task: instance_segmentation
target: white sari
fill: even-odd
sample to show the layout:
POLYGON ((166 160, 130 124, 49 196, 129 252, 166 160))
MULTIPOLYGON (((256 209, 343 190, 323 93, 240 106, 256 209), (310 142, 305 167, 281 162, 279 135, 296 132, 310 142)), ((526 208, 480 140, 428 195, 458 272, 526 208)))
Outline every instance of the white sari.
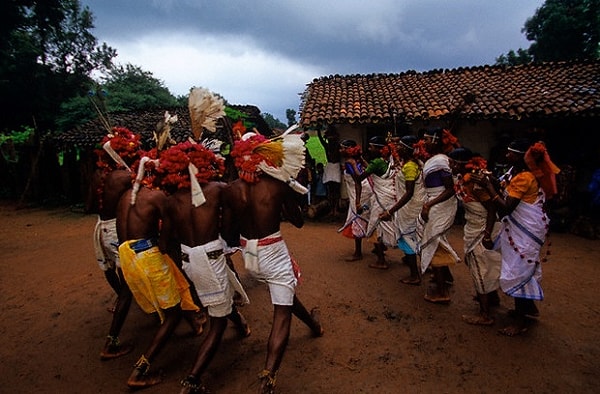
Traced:
POLYGON ((512 213, 502 219, 502 229, 496 243, 500 248, 502 259, 502 264, 500 278, 500 286, 505 293, 513 297, 537 300, 543 300, 544 296, 540 282, 542 274, 540 259, 540 250, 544 243, 549 221, 543 211, 544 195, 540 188, 540 194, 537 200, 532 204, 521 201, 512 213))

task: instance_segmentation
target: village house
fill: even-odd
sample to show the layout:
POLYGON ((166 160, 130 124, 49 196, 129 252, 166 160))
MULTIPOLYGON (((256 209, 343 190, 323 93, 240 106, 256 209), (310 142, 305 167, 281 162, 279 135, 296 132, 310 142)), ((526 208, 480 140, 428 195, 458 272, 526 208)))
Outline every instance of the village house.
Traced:
MULTIPOLYGON (((459 138, 461 144, 483 155, 493 166, 502 161, 507 144, 514 138, 526 136, 534 140, 544 140, 553 159, 563 170, 559 176, 559 182, 562 187, 557 207, 568 206, 584 209, 586 187, 592 171, 600 166, 600 145, 594 135, 600 119, 600 61, 585 62, 558 62, 512 66, 483 66, 433 70, 425 72, 408 71, 396 74, 332 75, 318 78, 309 83, 301 98, 300 125, 307 130, 315 130, 333 126, 342 138, 354 139, 365 148, 369 138, 374 135, 418 135, 428 128, 438 126, 448 129, 459 138)), ((569 217, 580 212, 568 212, 569 217)))

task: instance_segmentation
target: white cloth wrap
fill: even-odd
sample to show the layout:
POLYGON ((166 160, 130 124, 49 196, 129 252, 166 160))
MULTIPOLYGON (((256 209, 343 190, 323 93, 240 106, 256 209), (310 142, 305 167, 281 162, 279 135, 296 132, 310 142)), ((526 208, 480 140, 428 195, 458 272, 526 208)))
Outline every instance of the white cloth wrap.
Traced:
POLYGON ((196 176, 198 173, 198 169, 191 161, 188 165, 188 170, 190 178, 191 188, 190 186, 191 192, 191 200, 194 207, 197 207, 202 205, 207 201, 204 195, 200 184, 196 176))
POLYGON ((450 174, 451 170, 449 163, 449 159, 447 155, 441 154, 436 154, 430 158, 424 163, 423 170, 423 178, 425 178, 430 174, 437 171, 444 170, 448 171, 450 174))
POLYGON ((544 294, 540 283, 542 275, 542 269, 540 261, 540 250, 545 241, 546 225, 549 225, 549 220, 543 221, 544 216, 543 207, 544 197, 540 189, 540 198, 533 204, 521 201, 512 213, 502 219, 502 226, 498 242, 502 258, 502 262, 500 278, 500 285, 503 291, 510 296, 535 300, 543 300, 544 294), (510 245, 512 239, 515 245, 510 245))
MULTIPOLYGON (((487 210, 479 201, 471 201, 463 204, 465 212, 464 239, 464 256, 465 262, 469 268, 475 289, 480 294, 487 294, 499 288, 499 282, 501 262, 501 254, 496 250, 488 250, 483 246, 482 241, 486 225, 487 210)), ((498 234, 499 226, 497 222, 491 235, 494 237, 498 234)))
MULTIPOLYGON (((292 305, 297 283, 297 279, 294 273, 290 254, 286 245, 283 240, 267 245, 262 246, 258 245, 259 240, 255 239, 251 241, 241 236, 242 244, 242 248, 245 267, 255 278, 268 284, 271 296, 271 300, 274 305, 292 305)), ((262 239, 276 238, 280 238, 282 234, 278 231, 262 239)))
POLYGON ((372 196, 370 200, 370 207, 369 224, 367 232, 369 235, 376 232, 378 238, 387 246, 396 247, 398 236, 397 213, 393 214, 391 220, 387 221, 383 221, 379 220, 379 215, 393 206, 396 201, 395 174, 395 170, 391 162, 385 174, 381 176, 374 175, 370 175, 372 186, 372 196))
MULTIPOLYGON (((447 233, 452 227, 457 209, 457 198, 448 198, 450 199, 434 205, 429 209, 429 220, 425 223, 420 214, 417 219, 417 236, 419 240, 418 251, 421 258, 421 269, 423 273, 427 270, 438 247, 442 247, 458 262, 460 258, 450 244, 447 238, 447 233)), ((427 201, 431 201, 445 190, 443 186, 432 188, 426 188, 427 197, 427 201)))
MULTIPOLYGON (((355 210, 356 202, 356 196, 355 183, 354 179, 350 174, 344 173, 343 179, 346 185, 349 203, 348 211, 345 223, 351 223, 353 237, 360 238, 365 237, 367 233, 369 217, 368 210, 364 210, 362 214, 357 214, 355 210)), ((362 185, 361 192, 361 201, 368 204, 372 196, 372 191, 367 179, 363 179, 361 185, 362 185)))
MULTIPOLYGON (((403 241, 405 247, 409 247, 415 254, 417 250, 418 240, 416 232, 417 219, 422 209, 423 204, 427 198, 423 184, 422 176, 418 176, 415 181, 414 192, 412 198, 396 212, 396 216, 398 229, 398 239, 403 241)), ((396 176, 396 181, 397 199, 400 199, 406 192, 406 187, 404 175, 402 171, 397 171, 396 176)))
POLYGON ((120 266, 118 250, 118 241, 116 225, 116 219, 101 220, 99 216, 93 233, 93 243, 96 260, 101 270, 106 271, 120 266))
POLYGON ((248 303, 249 299, 241 284, 232 270, 227 266, 225 254, 221 254, 217 259, 210 259, 206 253, 222 249, 223 241, 218 239, 202 245, 194 247, 181 244, 181 251, 189 256, 189 261, 182 261, 182 268, 194 285, 197 295, 204 306, 207 307, 209 315, 215 317, 223 317, 229 315, 232 311, 233 297, 235 290, 241 295, 244 303, 248 303))
POLYGON ((342 177, 342 173, 341 168, 339 162, 328 162, 325 166, 324 170, 323 179, 323 183, 332 182, 341 183, 342 177))

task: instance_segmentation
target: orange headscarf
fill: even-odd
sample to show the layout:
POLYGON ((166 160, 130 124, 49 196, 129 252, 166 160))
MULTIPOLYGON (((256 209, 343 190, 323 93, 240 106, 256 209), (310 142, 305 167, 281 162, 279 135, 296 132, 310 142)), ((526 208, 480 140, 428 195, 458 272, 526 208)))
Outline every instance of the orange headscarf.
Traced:
POLYGON ((557 194, 556 176, 561 170, 551 161, 545 145, 542 141, 538 141, 529 148, 525 154, 524 158, 525 162, 529 169, 535 176, 544 192, 547 200, 557 194))

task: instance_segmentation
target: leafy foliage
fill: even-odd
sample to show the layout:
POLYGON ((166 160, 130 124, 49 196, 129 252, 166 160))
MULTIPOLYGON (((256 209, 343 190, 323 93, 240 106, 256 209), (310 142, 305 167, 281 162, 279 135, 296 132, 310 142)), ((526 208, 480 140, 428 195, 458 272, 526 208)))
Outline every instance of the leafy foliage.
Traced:
POLYGON ((296 111, 292 109, 286 109, 286 116, 288 123, 288 127, 293 125, 297 123, 296 118, 296 111))
POLYGON ((496 65, 514 65, 525 64, 529 63, 533 60, 531 56, 527 50, 520 48, 515 52, 514 50, 510 50, 507 54, 503 54, 496 58, 496 65))
POLYGON ((264 113, 262 115, 265 121, 269 126, 272 129, 279 129, 283 130, 287 128, 285 124, 271 114, 269 113, 264 113))
POLYGON ((0 2, 2 15, 9 15, 10 19, 4 19, 0 32, 0 104, 5 114, 3 125, 7 129, 13 129, 22 125, 36 125, 36 129, 44 132, 55 127, 54 119, 61 103, 83 91, 90 81, 90 75, 93 70, 104 70, 111 67, 116 51, 105 44, 97 47, 97 40, 89 31, 94 27, 92 14, 87 7, 82 9, 78 0, 14 0, 0 2))
POLYGON ((59 116, 57 118, 57 126, 60 131, 64 131, 98 117, 98 110, 104 114, 114 112, 156 108, 175 107, 180 105, 180 101, 173 96, 160 80, 156 79, 151 72, 145 71, 137 66, 129 64, 123 66, 114 66, 103 79, 104 84, 94 84, 86 93, 73 98, 62 104, 59 116))
POLYGON ((513 65, 531 62, 579 60, 592 59, 600 59, 600 0, 546 0, 531 18, 528 18, 522 30, 528 40, 533 42, 528 49, 519 49, 516 53, 512 50, 496 59, 496 64, 508 64, 513 65))

